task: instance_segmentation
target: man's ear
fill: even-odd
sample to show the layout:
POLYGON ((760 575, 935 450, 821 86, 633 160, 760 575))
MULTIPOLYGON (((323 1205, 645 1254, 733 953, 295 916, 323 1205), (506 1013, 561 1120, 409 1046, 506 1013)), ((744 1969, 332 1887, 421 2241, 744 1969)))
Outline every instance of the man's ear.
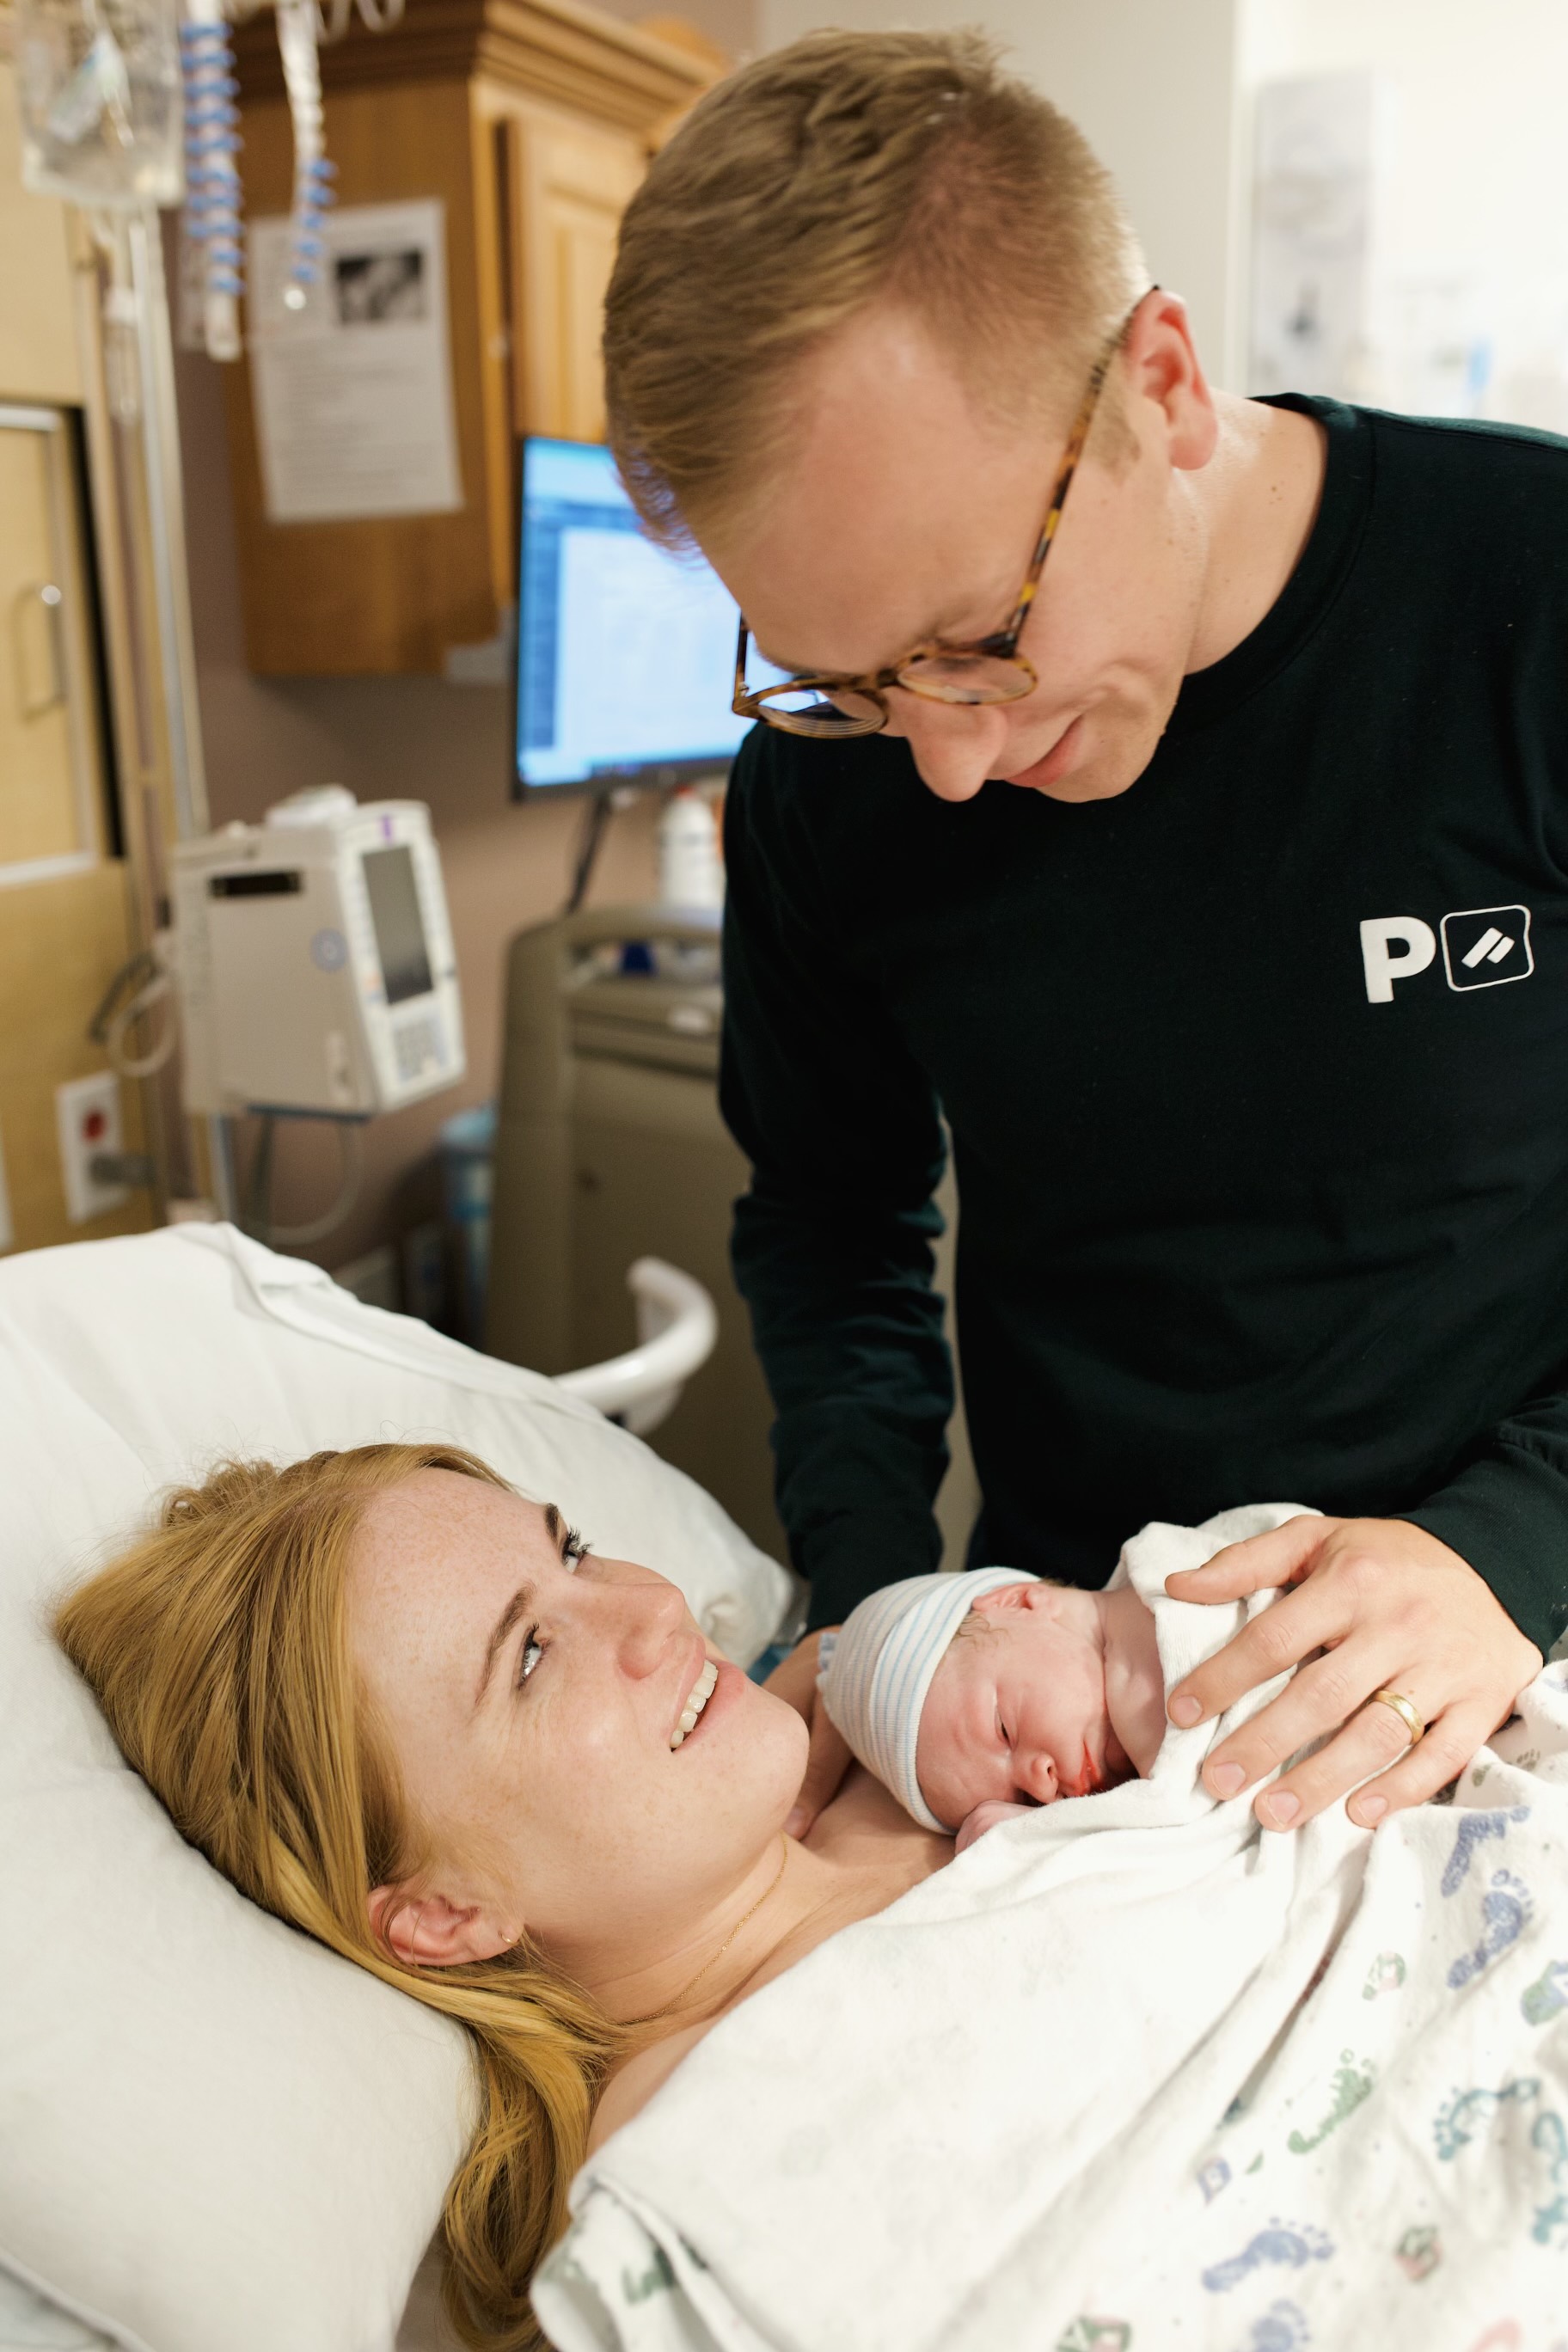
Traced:
POLYGON ((1163 413, 1167 452, 1171 464, 1182 470, 1197 470, 1212 457, 1218 430, 1213 397, 1195 348, 1185 305, 1181 297, 1165 289, 1156 289, 1143 300, 1123 353, 1129 391, 1152 402, 1163 413))
POLYGON ((368 1899, 369 1920, 375 1941, 405 1964, 440 1967, 462 1965, 491 1959, 517 1944, 522 1931, 499 1920, 485 1906, 455 1906, 442 1895, 421 1895, 410 1888, 383 1885, 373 1890, 368 1899))

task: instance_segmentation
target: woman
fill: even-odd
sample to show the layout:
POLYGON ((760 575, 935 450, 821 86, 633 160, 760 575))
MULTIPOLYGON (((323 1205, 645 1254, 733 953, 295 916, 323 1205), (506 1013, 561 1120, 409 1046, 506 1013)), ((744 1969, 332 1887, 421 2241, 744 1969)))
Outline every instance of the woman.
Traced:
POLYGON ((466 2342, 496 2352, 538 2340, 526 2294, 534 2266, 566 2224, 566 2188, 590 2146, 629 2116, 716 2019, 840 1927, 880 1909, 952 1856, 952 1842, 916 1827, 879 1784, 858 1770, 799 1843, 784 1834, 808 1750, 803 1717, 708 1646, 676 1588, 649 1570, 597 1557, 552 1507, 523 1500, 474 1456, 451 1446, 375 1445, 277 1467, 235 1464, 167 1499, 158 1528, 60 1605, 57 1636, 94 1691, 123 1750, 189 1841, 255 1902, 469 2030, 480 2082, 481 2116, 445 2208, 447 2308, 466 2342))

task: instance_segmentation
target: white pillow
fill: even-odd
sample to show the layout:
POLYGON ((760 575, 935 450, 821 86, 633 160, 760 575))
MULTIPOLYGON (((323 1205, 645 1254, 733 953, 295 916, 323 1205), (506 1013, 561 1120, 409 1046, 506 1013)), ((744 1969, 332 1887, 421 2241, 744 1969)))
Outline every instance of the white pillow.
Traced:
POLYGON ((0 1570, 0 1882, 7 1909, 0 2021, 0 2267, 137 2352, 385 2352, 465 2141, 468 2072, 462 2032, 247 1904, 187 1845, 121 1759, 95 1706, 43 1629, 46 1604, 143 1522, 158 1492, 231 1454, 290 1459, 321 1447, 437 1436, 468 1444, 531 1496, 555 1500, 601 1549, 655 1566, 679 1584, 710 1635, 742 1662, 765 1646, 784 1611, 791 1583, 689 1479, 543 1378, 473 1354, 417 1324, 362 1306, 313 1267, 277 1256, 226 1227, 187 1227, 21 1255, 0 1264, 0 1484, 6 1520, 0 1570))

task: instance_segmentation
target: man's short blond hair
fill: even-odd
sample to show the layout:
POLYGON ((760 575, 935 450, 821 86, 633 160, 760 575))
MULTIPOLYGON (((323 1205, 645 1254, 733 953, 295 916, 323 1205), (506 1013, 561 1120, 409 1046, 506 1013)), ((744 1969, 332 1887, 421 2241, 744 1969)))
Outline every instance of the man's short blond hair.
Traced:
MULTIPOLYGON (((676 546, 742 520, 767 488, 766 476, 788 446, 793 390, 804 361, 850 316, 881 300, 912 310, 958 363, 973 399, 1005 423, 1047 422, 1064 433, 1098 356, 1148 284, 1141 255, 1110 180, 1075 126, 1042 95, 1001 69, 994 47, 975 32, 815 34, 750 65, 711 91, 657 158, 626 214, 605 306, 605 346, 609 439, 639 515, 655 538, 676 546)), ((1097 454, 1114 458, 1128 440, 1112 376, 1097 425, 1097 454)))

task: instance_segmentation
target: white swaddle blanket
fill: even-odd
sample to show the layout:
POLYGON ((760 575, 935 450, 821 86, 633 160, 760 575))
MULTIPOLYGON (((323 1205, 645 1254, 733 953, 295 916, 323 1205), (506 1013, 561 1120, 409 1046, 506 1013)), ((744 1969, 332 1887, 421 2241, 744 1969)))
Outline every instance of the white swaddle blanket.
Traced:
MULTIPOLYGON (((1568 2326, 1568 1666, 1552 1665, 1465 1779, 1454 1803, 1394 1815, 1373 1838, 1336 1809, 1293 1836, 1262 1835, 1245 1797, 1216 1806, 1197 1785, 1204 1755, 1235 1719, 1168 1735, 1150 1778, 1008 1822, 882 1913, 842 1932, 724 2019, 577 2177, 573 2229, 536 2279, 535 2306, 560 2352, 1152 2352, 1172 2345, 1244 2352, 1369 2343, 1443 2352, 1551 2352, 1568 2326)), ((1229 1514, 1198 1530, 1150 1528, 1123 1557, 1141 1591, 1289 1512, 1229 1514)), ((1235 1630, 1241 1612, 1163 1601, 1155 1602, 1167 1686, 1235 1630)))

